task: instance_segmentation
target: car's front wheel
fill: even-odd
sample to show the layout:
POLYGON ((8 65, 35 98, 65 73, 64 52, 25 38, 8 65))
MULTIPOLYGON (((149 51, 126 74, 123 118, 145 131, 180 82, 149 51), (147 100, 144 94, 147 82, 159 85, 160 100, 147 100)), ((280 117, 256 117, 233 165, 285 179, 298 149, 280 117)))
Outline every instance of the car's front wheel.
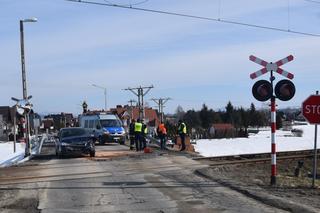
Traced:
POLYGON ((95 151, 90 151, 90 157, 95 157, 95 151))

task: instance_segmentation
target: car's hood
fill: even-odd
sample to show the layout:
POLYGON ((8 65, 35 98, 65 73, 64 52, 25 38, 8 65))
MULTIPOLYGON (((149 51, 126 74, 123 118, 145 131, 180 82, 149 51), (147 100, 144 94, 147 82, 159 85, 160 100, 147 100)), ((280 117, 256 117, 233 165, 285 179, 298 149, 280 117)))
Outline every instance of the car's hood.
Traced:
POLYGON ((90 136, 74 136, 72 137, 67 137, 62 139, 61 142, 73 144, 79 144, 88 142, 91 138, 90 136))

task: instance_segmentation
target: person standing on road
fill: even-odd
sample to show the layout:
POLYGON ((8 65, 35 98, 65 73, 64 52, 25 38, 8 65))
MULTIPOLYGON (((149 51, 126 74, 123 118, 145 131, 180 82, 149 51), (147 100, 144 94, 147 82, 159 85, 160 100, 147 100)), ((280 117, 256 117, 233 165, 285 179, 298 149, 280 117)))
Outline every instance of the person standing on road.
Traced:
POLYGON ((165 150, 166 146, 166 140, 167 132, 164 124, 162 123, 164 122, 161 122, 158 128, 158 131, 157 131, 159 139, 160 139, 160 148, 161 150, 165 150))
POLYGON ((135 143, 136 147, 136 151, 140 151, 141 150, 142 136, 142 124, 140 120, 141 119, 137 119, 137 121, 135 123, 134 127, 135 143))
POLYGON ((186 124, 181 120, 179 120, 178 123, 178 133, 180 137, 181 141, 181 144, 182 146, 180 151, 184 151, 186 147, 185 144, 185 138, 187 131, 186 124))
POLYGON ((130 150, 133 150, 135 142, 135 119, 132 119, 130 124, 129 127, 129 132, 130 146, 130 150))
POLYGON ((143 149, 146 148, 146 139, 148 131, 147 125, 143 122, 142 125, 142 137, 141 150, 145 150, 143 149))

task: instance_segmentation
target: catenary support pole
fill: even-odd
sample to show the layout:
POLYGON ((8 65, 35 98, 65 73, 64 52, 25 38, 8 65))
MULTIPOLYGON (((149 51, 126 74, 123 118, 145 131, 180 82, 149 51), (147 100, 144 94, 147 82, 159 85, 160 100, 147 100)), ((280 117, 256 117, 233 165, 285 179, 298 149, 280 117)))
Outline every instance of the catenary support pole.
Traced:
POLYGON ((169 100, 171 99, 169 98, 161 98, 157 99, 154 98, 150 100, 153 100, 158 106, 158 108, 160 116, 160 121, 163 122, 164 122, 164 114, 163 109, 165 105, 165 103, 169 100))
POLYGON ((142 87, 142 86, 135 88, 128 88, 123 90, 128 90, 130 91, 138 97, 139 116, 140 119, 144 119, 145 115, 144 110, 144 97, 150 90, 150 89, 154 88, 153 85, 152 86, 146 87, 142 87))

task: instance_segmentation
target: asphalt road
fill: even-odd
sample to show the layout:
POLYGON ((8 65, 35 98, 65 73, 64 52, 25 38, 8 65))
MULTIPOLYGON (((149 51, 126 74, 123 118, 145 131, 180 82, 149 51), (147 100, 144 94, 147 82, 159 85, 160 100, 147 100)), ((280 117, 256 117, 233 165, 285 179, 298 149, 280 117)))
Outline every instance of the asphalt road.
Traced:
POLYGON ((129 151, 128 147, 119 145, 106 145, 104 146, 96 146, 97 157, 93 158, 88 157, 56 159, 53 147, 43 147, 43 155, 23 165, 15 167, 0 169, 0 212, 124 212, 235 212, 284 212, 269 206, 265 205, 230 189, 222 186, 217 183, 195 175, 194 169, 207 167, 181 154, 171 154, 156 152, 148 154, 129 151))

